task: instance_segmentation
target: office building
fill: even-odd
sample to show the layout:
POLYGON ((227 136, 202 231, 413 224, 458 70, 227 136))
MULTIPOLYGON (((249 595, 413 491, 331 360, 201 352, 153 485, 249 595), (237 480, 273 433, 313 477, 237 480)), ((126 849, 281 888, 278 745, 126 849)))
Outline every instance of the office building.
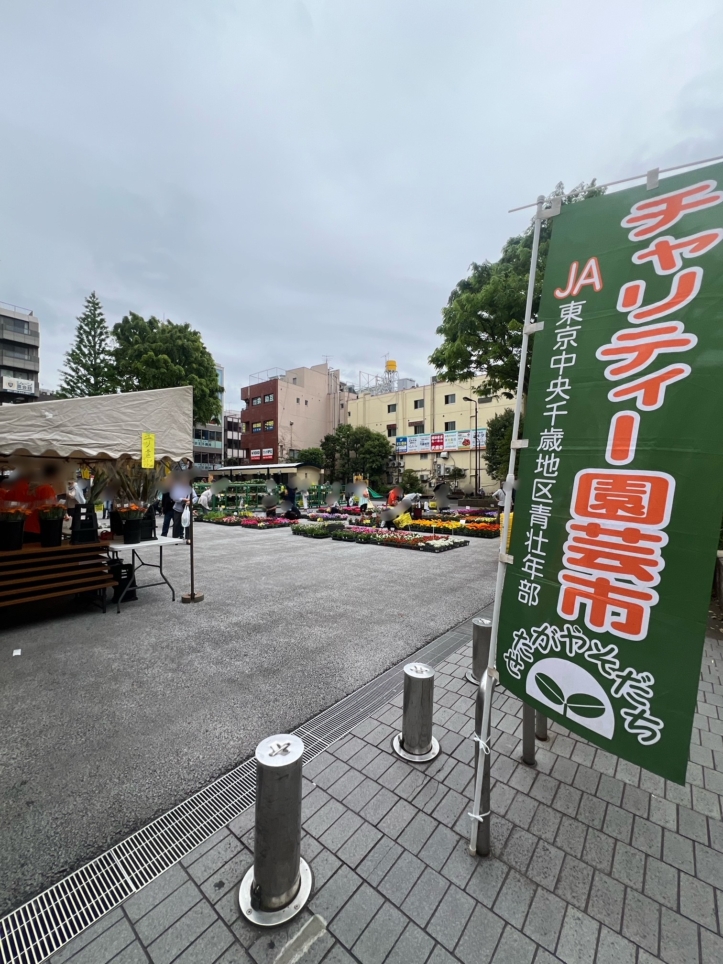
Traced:
MULTIPOLYGON (((193 450, 193 461, 199 469, 210 469, 221 466, 224 460, 224 432, 223 417, 206 424, 197 423, 194 427, 193 450)), ((216 362, 216 368, 219 384, 223 390, 224 384, 224 368, 216 362)), ((220 396, 222 407, 224 402, 224 394, 222 390, 220 396)))
POLYGON ((485 446, 487 422, 495 415, 514 406, 514 402, 501 398, 476 394, 477 389, 484 389, 484 378, 479 378, 463 383, 442 382, 433 378, 428 385, 406 387, 411 380, 396 378, 396 363, 388 361, 386 373, 369 381, 362 380, 362 393, 349 403, 350 423, 354 426, 364 426, 386 435, 395 449, 389 481, 398 481, 405 468, 417 472, 422 482, 434 482, 436 478, 453 477, 463 491, 470 494, 479 489, 497 485, 498 480, 491 479, 486 472, 482 455, 485 446), (475 446, 475 402, 465 401, 465 396, 476 400, 478 416, 477 450, 475 446))
POLYGON ((11 403, 37 400, 39 396, 39 322, 30 310, 0 303, 0 402, 11 403))

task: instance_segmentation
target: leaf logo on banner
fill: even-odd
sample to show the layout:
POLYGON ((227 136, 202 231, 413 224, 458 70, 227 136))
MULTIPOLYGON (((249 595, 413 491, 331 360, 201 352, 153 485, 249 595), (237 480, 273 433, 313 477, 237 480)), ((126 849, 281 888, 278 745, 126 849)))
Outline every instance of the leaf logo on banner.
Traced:
POLYGON ((580 693, 571 695, 567 701, 562 690, 555 680, 543 673, 538 673, 536 679, 537 684, 540 690, 550 702, 561 706, 560 712, 564 715, 570 710, 577 715, 588 718, 593 718, 601 716, 605 713, 605 707, 601 700, 589 694, 580 693))

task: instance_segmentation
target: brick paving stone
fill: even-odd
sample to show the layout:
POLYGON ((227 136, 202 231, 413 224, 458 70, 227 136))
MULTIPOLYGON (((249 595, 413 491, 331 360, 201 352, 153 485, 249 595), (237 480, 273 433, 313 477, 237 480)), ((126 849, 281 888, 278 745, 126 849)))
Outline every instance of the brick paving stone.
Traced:
POLYGON ((385 902, 352 948, 352 953, 364 964, 383 964, 392 948, 404 930, 408 922, 406 918, 392 905, 385 902))
POLYGON ((409 922, 405 930, 399 938, 386 959, 385 964, 424 964, 432 950, 434 942, 423 930, 413 923, 409 922))
POLYGON ((388 836, 396 839, 411 821, 417 812, 415 808, 405 801, 399 800, 394 806, 377 824, 378 828, 388 836))
POLYGON ((314 886, 316 892, 324 886, 324 885, 340 867, 341 862, 335 855, 324 849, 310 861, 314 876, 314 886))
POLYGON ((475 899, 488 907, 492 907, 509 871, 508 867, 500 861, 493 857, 481 859, 466 887, 467 892, 471 894, 475 899))
POLYGON ((700 813, 717 820, 721 820, 721 810, 720 799, 717 793, 698 787, 693 787, 693 809, 700 813))
POLYGON ((382 833, 370 824, 363 822, 347 841, 337 850, 338 856, 354 869, 359 864, 382 837, 382 833))
POLYGON ((637 950, 634 944, 616 933, 603 926, 600 931, 597 955, 594 964, 635 964, 637 950))
POLYGON ((426 925, 450 885, 442 876, 429 868, 426 868, 409 893, 401 908, 409 917, 422 927, 426 925))
POLYGON ((572 785, 578 769, 578 764, 569 759, 558 756, 552 768, 551 775, 556 779, 566 784, 572 785))
POLYGON ((472 856, 469 852, 467 839, 457 839, 457 844, 441 871, 442 875, 458 887, 465 888, 470 878, 476 869, 480 859, 472 856))
POLYGON ((330 749, 334 756, 346 762, 348 762, 355 754, 364 749, 366 745, 362 739, 354 735, 350 735, 347 739, 337 741, 330 749))
MULTIPOLYGON (((585 766, 579 766, 572 784, 578 789, 588 794, 595 795, 602 775, 585 764, 585 766)), ((593 752, 594 757, 594 747, 586 747, 593 752)), ((577 745, 583 747, 582 742, 577 745)))
POLYGON ((716 909, 715 891, 710 885, 687 874, 681 872, 679 882, 680 904, 679 908, 682 915, 693 920, 714 931, 718 928, 716 909))
POLYGON ((429 959, 428 964, 456 964, 455 958, 445 949, 440 945, 436 943, 432 954, 429 959))
POLYGON ((648 951, 652 954, 658 954, 660 906, 634 890, 627 889, 626 894, 622 931, 623 935, 648 951))
MULTIPOLYGON (((325 791, 318 787, 314 787, 311 792, 303 797, 302 802, 302 823, 306 824, 310 817, 323 807, 331 798, 325 791)), ((249 830, 253 828, 253 820, 251 826, 249 830)))
POLYGON ((494 912, 518 929, 522 927, 528 910, 536 889, 535 884, 511 869, 493 907, 494 912))
POLYGON ((703 845, 696 843, 695 850, 697 873, 698 877, 719 889, 723 889, 723 861, 718 853, 703 845))
POLYGON ((525 872, 530 861, 538 840, 534 835, 515 826, 508 838, 501 858, 509 865, 521 873, 525 872))
MULTIPOLYGON (((465 964, 488 964, 491 960, 503 931, 506 925, 501 919, 484 907, 477 904, 458 943, 455 952, 456 956, 465 964)), ((404 964, 413 964, 410 960, 404 964)))
POLYGON ((624 790, 624 784, 620 781, 607 775, 602 775, 599 782, 597 792, 597 796, 603 800, 616 806, 620 806, 624 790))
POLYGON ((124 905, 125 912, 133 923, 142 917, 168 896, 189 880, 188 876, 178 863, 169 869, 128 899, 124 905))
POLYGON ((349 769, 340 779, 327 788, 329 794, 339 801, 343 801, 347 795, 351 793, 365 778, 361 773, 353 769, 349 769))
MULTIPOLYGON (((330 799, 309 818, 303 820, 304 828, 307 832, 317 838, 320 838, 323 834, 342 814, 346 812, 344 806, 336 800, 330 799)), ((303 817, 303 805, 302 807, 302 819, 303 817)))
POLYGON ((414 799, 414 805, 420 808, 426 813, 431 814, 437 807, 450 791, 444 784, 439 783, 435 780, 430 780, 414 799))
MULTIPOLYGON (((345 760, 350 766, 359 771, 365 771, 367 767, 371 765, 373 761, 382 755, 377 748, 362 741, 362 745, 353 756, 345 760)), ((391 765, 391 760, 388 764, 391 765)))
POLYGON ((538 808, 539 803, 520 791, 516 796, 506 813, 506 817, 518 826, 526 830, 529 828, 532 821, 538 808))
POLYGON ((235 836, 229 834, 194 862, 187 866, 188 873, 198 884, 202 883, 230 860, 234 856, 245 849, 235 836))
POLYGON ((449 950, 453 950, 463 931, 475 905, 473 899, 453 885, 450 886, 428 924, 426 930, 431 936, 449 950))
POLYGON ((403 779, 401 783, 395 788, 395 793, 399 796, 411 802, 420 790, 429 782, 429 778, 420 769, 415 769, 403 779))
POLYGON ((360 780, 356 785, 344 798, 344 805, 358 813, 381 791, 381 786, 368 777, 359 774, 360 780))
POLYGON ((212 925, 218 919, 210 905, 204 901, 201 901, 183 915, 154 941, 148 945, 148 952, 154 964, 169 964, 198 937, 212 925))
POLYGON ((379 885, 379 890, 397 905, 401 905, 418 879, 425 869, 425 864, 409 852, 403 851, 392 867, 379 885))
POLYGON ((390 790, 394 790, 412 771, 411 766, 400 760, 396 760, 388 769, 377 778, 377 781, 383 786, 390 790))
POLYGON ((587 908, 588 914, 616 932, 620 932, 625 893, 625 886, 618 881, 596 870, 594 877, 587 908))
POLYGON ((598 935, 600 927, 599 923, 575 908, 568 906, 557 950, 557 956, 567 964, 589 964, 594 958, 598 935))
POLYGON ((581 909, 585 908, 594 870, 576 858, 566 855, 558 877, 555 892, 559 897, 581 909))
POLYGON ((304 768, 304 776, 308 779, 315 781, 316 777, 325 769, 336 762, 334 757, 329 751, 325 750, 307 764, 304 768))
POLYGON ((618 842, 612 869, 612 876, 626 885, 642 891, 645 866, 645 859, 643 854, 625 844, 618 842))
POLYGON ((402 852, 401 847, 388 837, 382 837, 365 859, 356 868, 358 873, 373 886, 378 885, 400 856, 402 852))
POLYGON ((202 895, 193 882, 189 881, 166 898, 142 918, 135 922, 135 928, 141 941, 147 946, 164 931, 185 914, 202 899, 202 895))
POLYGON ((557 781, 547 775, 539 772, 530 792, 530 796, 544 804, 549 805, 554 797, 558 786, 557 781))
POLYGON ((528 938, 521 934, 519 930, 507 925, 492 960, 492 964, 530 964, 536 951, 534 943, 528 938))
POLYGON ((313 913, 318 914, 327 921, 331 921, 335 915, 351 897, 363 882, 360 877, 343 864, 338 871, 331 878, 317 893, 312 895, 309 906, 313 913))
POLYGON ((411 820, 397 839, 401 846, 412 853, 417 854, 422 848, 438 824, 430 816, 418 810, 414 815, 411 820))
POLYGON ((439 823, 418 854, 422 860, 435 870, 440 871, 449 856, 459 841, 459 837, 453 831, 439 823))
POLYGON ((704 929, 700 931, 701 954, 701 964, 718 964, 723 958, 723 940, 704 929))
POLYGON ((579 858, 583 852, 587 829, 586 825, 567 817, 563 817, 555 841, 557 847, 577 858, 579 858))
POLYGON ((511 787, 502 782, 497 782, 492 786, 491 795, 492 812, 497 816, 506 814, 507 810, 511 805, 517 794, 511 787))
POLYGON ((647 818, 650 804, 650 795, 648 792, 626 783, 621 804, 622 808, 640 817, 647 818))
POLYGON ((694 851, 693 842, 688 839, 681 836, 670 831, 666 830, 664 833, 663 844, 663 860, 667 863, 671 864, 679 869, 691 874, 695 873, 694 851))
POLYGON ((328 849, 335 853, 342 846, 363 823, 362 817, 348 810, 344 810, 340 817, 317 839, 328 849))
POLYGON ((438 806, 434 810, 432 816, 437 820, 449 827, 453 827, 460 815, 468 805, 469 800, 452 790, 450 790, 438 806))
POLYGON ((603 826, 604 832, 625 843, 629 843, 631 838, 632 833, 633 815, 614 805, 608 805, 603 826))
POLYGON ((398 799, 393 793, 385 788, 380 788, 379 790, 365 806, 359 811, 360 815, 367 821, 375 825, 390 811, 398 799))
POLYGON ((530 908, 523 930, 530 938, 550 951, 554 952, 564 917, 566 908, 566 903, 547 891, 539 888, 536 893, 530 908))
POLYGON ((577 819, 587 825, 599 829, 602 827, 605 818, 606 806, 605 802, 584 791, 577 815, 577 819))
POLYGON ((677 807, 672 803, 658 796, 651 796, 649 820, 669 830, 675 831, 677 828, 677 807))
POLYGON ((663 960, 672 964, 699 964, 699 952, 698 929, 695 923, 664 907, 661 914, 661 925, 660 954, 663 960))
POLYGON ((673 867, 654 858, 648 857, 646 864, 646 868, 644 888, 644 893, 652 899, 673 909, 678 909, 678 884, 679 872, 673 867))
POLYGON ((244 847, 241 852, 236 855, 201 885, 201 890, 208 900, 213 903, 222 897, 231 889, 239 884, 253 863, 253 855, 244 847))
POLYGON ((529 829, 534 834, 541 837, 550 843, 554 843, 556 835, 562 819, 561 815, 545 805, 538 806, 538 808, 529 829))
POLYGON ((382 897, 367 884, 363 884, 346 903, 333 920, 329 926, 331 933, 346 947, 350 949, 362 933, 383 903, 382 897))
POLYGON ((175 964, 197 964, 197 962, 214 962, 231 944, 235 943, 233 935, 220 920, 216 920, 209 928, 175 959, 175 964))
MULTIPOLYGON (((513 825, 503 818, 499 817, 492 821, 490 832, 491 847, 493 855, 499 856, 504 848, 507 839, 512 829, 513 825)), ((465 821, 465 834, 468 830, 468 821, 465 821)))
POLYGON ((539 840, 535 852, 527 869, 526 874, 530 879, 549 890, 554 890, 562 863, 565 855, 562 851, 543 840, 539 840))
POLYGON ((633 826, 632 845, 637 849, 656 858, 660 858, 662 847, 662 828, 646 820, 639 817, 635 817, 633 826))
POLYGON ((690 809, 682 806, 678 808, 678 829, 680 834, 691 839, 707 845, 708 843, 707 822, 705 816, 690 809))
POLYGON ((443 780, 446 786, 453 790, 460 792, 464 792, 466 788, 474 777, 474 768, 465 763, 457 762, 454 768, 443 780))
POLYGON ((612 838, 591 828, 587 834, 582 856, 584 862, 605 873, 609 873, 612 865, 616 841, 612 838))
MULTIPOLYGON (((112 964, 147 964, 148 957, 144 948, 139 942, 135 942, 128 946, 116 956, 112 958, 112 964)), ((242 948, 240 953, 245 953, 242 948)), ((94 964, 100 964, 97 960, 94 964)), ((74 957, 73 962, 75 963, 76 959, 74 957)))
POLYGON ((379 778, 388 770, 393 766, 396 761, 394 757, 385 752, 381 752, 376 748, 371 747, 370 749, 377 754, 360 770, 366 775, 379 782, 379 778))

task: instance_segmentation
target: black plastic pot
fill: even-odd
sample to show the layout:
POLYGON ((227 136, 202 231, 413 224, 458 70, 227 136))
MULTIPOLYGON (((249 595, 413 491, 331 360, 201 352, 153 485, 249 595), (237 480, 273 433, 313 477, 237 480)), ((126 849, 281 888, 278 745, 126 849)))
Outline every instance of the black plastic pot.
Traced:
POLYGON ((145 541, 154 540, 156 537, 156 526, 154 517, 146 517, 140 520, 141 526, 141 531, 140 540, 145 541))
POLYGON ((21 550, 23 546, 24 516, 18 520, 8 521, 0 521, 0 551, 14 551, 21 550))
POLYGON ((39 522, 40 528, 40 545, 45 548, 61 546, 62 542, 62 537, 63 517, 56 519, 46 519, 40 518, 39 522))
POLYGON ((124 544, 135 544, 141 542, 142 519, 125 519, 123 527, 123 538, 124 544))

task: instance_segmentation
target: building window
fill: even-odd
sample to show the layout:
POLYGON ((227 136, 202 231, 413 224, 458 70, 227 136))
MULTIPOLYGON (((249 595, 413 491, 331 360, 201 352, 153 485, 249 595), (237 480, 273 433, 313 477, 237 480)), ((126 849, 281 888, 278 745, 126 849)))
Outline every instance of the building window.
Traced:
POLYGON ((297 397, 296 400, 296 404, 300 404, 300 398, 297 397))
POLYGON ((419 435, 424 434, 424 425, 415 425, 414 428, 414 433, 415 435, 419 435))
POLYGON ((269 403, 274 401, 274 395, 275 394, 272 393, 264 395, 264 401, 265 403, 269 403))
POLYGON ((419 455, 420 459, 421 460, 428 460, 429 456, 428 453, 423 453, 419 455))
POLYGON ((262 423, 260 422, 254 422, 252 425, 252 432, 254 433, 258 433, 262 431, 262 423))
POLYGON ((444 401, 445 405, 454 404, 456 401, 456 394, 448 394, 444 396, 444 401))
POLYGON ((479 398, 479 402, 482 403, 488 403, 492 402, 494 397, 492 396, 484 396, 479 398))
POLYGON ((255 405, 260 405, 262 402, 262 400, 260 396, 252 398, 252 405, 257 406, 255 405))
POLYGON ((422 398, 423 399, 418 399, 414 400, 414 409, 423 409, 424 407, 424 399, 422 398))
POLYGON ((274 420, 266 420, 264 423, 264 431, 273 431, 274 427, 274 420))
POLYGON ((305 406, 308 406, 308 399, 305 399, 305 406))
POLYGON ((344 409, 344 403, 342 403, 344 402, 340 403, 340 408, 343 409, 344 409))
POLYGON ((397 428, 396 424, 392 425, 387 425, 387 437, 391 438, 396 437, 397 433, 397 428))
POLYGON ((245 421, 243 421, 241 427, 241 433, 245 433, 249 431, 249 422, 245 421))
POLYGON ((395 413, 397 409, 397 407, 396 403, 392 403, 394 404, 388 404, 387 407, 387 412, 390 413, 395 413))
POLYGON ((296 385, 297 383, 297 377, 292 377, 292 384, 296 385))
POLYGON ((444 423, 445 427, 445 432, 451 432, 456 431, 456 421, 448 421, 444 423))

